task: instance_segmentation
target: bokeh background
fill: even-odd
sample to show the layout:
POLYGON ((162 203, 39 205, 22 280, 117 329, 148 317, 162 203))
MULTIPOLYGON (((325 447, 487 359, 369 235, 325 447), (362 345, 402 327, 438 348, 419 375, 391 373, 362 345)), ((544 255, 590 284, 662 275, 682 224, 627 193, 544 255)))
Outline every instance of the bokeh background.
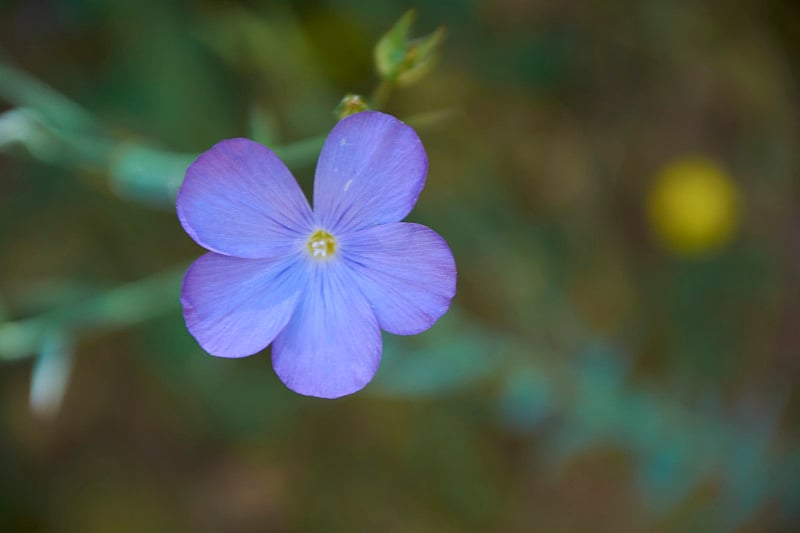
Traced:
POLYGON ((592 2, 451 0, 418 4, 415 37, 447 27, 438 63, 423 79, 392 91, 384 109, 416 126, 430 156, 429 180, 411 219, 435 228, 451 245, 459 267, 459 288, 451 312, 426 333, 409 339, 385 335, 384 361, 374 382, 352 397, 326 402, 288 392, 272 372, 268 351, 244 360, 221 360, 204 354, 182 325, 178 293, 183 270, 201 252, 176 222, 173 199, 187 162, 220 139, 245 135, 274 147, 309 191, 320 141, 336 121, 334 110, 346 92, 370 96, 378 84, 372 48, 410 5, 400 1, 204 2, 143 0, 4 0, 0 10, 0 531, 791 531, 800 525, 800 203, 797 196, 800 173, 800 4, 792 0, 675 2, 662 0, 592 2))

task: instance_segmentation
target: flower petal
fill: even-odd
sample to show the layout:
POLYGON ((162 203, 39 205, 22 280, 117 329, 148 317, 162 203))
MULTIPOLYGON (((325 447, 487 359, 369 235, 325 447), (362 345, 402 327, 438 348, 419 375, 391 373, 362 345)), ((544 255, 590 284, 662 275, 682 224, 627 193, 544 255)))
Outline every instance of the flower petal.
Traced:
POLYGON ((324 264, 312 266, 308 285, 290 322, 274 341, 272 352, 273 366, 278 376, 291 390, 304 395, 326 398, 334 398, 357 392, 372 379, 378 368, 382 346, 381 334, 369 304, 350 278, 343 264, 334 260, 324 264))
POLYGON ((184 228, 197 243, 210 250, 226 255, 253 258, 276 258, 286 254, 295 246, 298 235, 307 233, 312 219, 310 208, 306 199, 294 178, 282 161, 268 148, 247 139, 229 139, 220 142, 198 157, 188 169, 177 199, 178 216, 184 228))
POLYGON ((340 236, 340 249, 354 273, 354 277, 372 307, 381 328, 391 333, 404 335, 415 334, 427 329, 448 310, 456 288, 456 267, 451 251, 442 237, 432 230, 422 225, 402 222, 382 225, 340 236))
POLYGON ((302 271, 293 259, 278 261, 247 259, 225 256, 210 252, 202 256, 192 264, 185 276, 181 293, 181 301, 187 328, 203 348, 212 355, 224 357, 242 357, 251 355, 265 348, 285 326, 296 307, 298 298, 304 284, 302 271))
POLYGON ((316 168, 314 194, 314 209, 324 227, 337 232, 359 229, 383 223, 400 221, 411 211, 424 185, 428 162, 422 143, 413 129, 390 115, 377 112, 361 112, 345 118, 333 128, 324 145, 316 168))

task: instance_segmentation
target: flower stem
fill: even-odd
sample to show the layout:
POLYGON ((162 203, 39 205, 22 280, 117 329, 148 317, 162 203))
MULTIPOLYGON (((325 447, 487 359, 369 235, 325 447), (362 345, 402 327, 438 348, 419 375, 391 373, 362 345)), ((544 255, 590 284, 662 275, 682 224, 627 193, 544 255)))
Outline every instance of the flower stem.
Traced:
POLYGON ((0 98, 20 107, 25 107, 35 109, 41 113, 52 123, 60 127, 79 130, 98 130, 98 124, 92 115, 81 106, 27 73, 8 64, 0 63, 0 98))
POLYGON ((110 290, 97 296, 81 302, 63 305, 33 317, 11 322, 0 324, 0 360, 17 360, 36 355, 45 340, 52 331, 76 332, 87 329, 108 331, 123 328, 146 320, 175 309, 179 306, 179 297, 180 283, 186 269, 185 265, 180 266, 110 290))
POLYGON ((381 110, 385 108, 387 104, 394 86, 392 82, 382 79, 372 94, 370 99, 373 109, 377 110, 381 110))

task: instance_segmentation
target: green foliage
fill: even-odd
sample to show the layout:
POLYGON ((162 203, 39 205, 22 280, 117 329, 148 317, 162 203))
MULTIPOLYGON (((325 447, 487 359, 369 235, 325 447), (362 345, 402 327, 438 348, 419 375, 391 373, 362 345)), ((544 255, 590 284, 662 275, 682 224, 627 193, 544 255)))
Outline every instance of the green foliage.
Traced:
POLYGON ((797 389, 798 248, 795 180, 800 164, 791 66, 797 37, 785 23, 799 15, 792 3, 771 1, 747 11, 653 2, 571 8, 562 4, 447 2, 419 10, 421 23, 451 28, 412 39, 413 10, 396 21, 392 6, 343 0, 295 6, 285 2, 250 6, 205 3, 185 12, 179 4, 156 2, 5 3, 0 8, 0 153, 0 377, 4 408, 0 414, 0 448, 7 468, 0 484, 0 530, 106 531, 123 526, 141 530, 585 530, 792 530, 800 507, 797 389), (459 265, 458 293, 452 311, 419 337, 384 336, 384 358, 377 377, 362 393, 331 403, 299 397, 284 389, 269 365, 269 351, 243 360, 222 360, 205 355, 184 328, 178 297, 183 272, 198 250, 180 230, 173 201, 188 162, 222 137, 248 136, 273 148, 308 189, 319 150, 335 118, 370 106, 395 114, 419 130, 430 159, 429 175, 413 219, 435 227, 450 243, 459 265), (724 163, 744 202, 740 231, 726 245, 705 258, 670 257, 655 244, 643 210, 649 184, 667 163, 698 151, 724 163), (447 59, 447 72, 434 70, 437 55, 447 59))

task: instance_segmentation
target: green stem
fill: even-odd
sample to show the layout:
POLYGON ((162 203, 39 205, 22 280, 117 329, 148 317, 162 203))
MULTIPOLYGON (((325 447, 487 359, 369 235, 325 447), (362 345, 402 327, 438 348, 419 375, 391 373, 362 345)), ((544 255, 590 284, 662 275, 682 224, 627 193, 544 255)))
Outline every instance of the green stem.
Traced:
POLYGON ((48 334, 54 330, 74 332, 89 328, 93 330, 115 330, 141 322, 177 308, 179 304, 180 283, 186 268, 182 266, 116 288, 81 302, 61 306, 31 318, 0 324, 0 360, 17 360, 36 355, 48 334))
POLYGON ((405 123, 417 129, 424 129, 435 126, 441 123, 452 119, 459 114, 459 109, 454 107, 453 108, 449 108, 425 112, 415 114, 402 119, 405 123))
POLYGON ((53 124, 68 129, 89 130, 98 129, 97 123, 90 113, 79 105, 27 73, 7 64, 0 63, 0 98, 19 107, 26 107, 36 109, 41 113, 53 124))
POLYGON ((392 91, 394 86, 393 82, 382 79, 372 94, 370 99, 373 109, 378 110, 384 109, 388 103, 392 91))
POLYGON ((280 146, 271 147, 274 151, 283 161, 289 168, 313 162, 318 157, 327 135, 320 135, 280 146))

